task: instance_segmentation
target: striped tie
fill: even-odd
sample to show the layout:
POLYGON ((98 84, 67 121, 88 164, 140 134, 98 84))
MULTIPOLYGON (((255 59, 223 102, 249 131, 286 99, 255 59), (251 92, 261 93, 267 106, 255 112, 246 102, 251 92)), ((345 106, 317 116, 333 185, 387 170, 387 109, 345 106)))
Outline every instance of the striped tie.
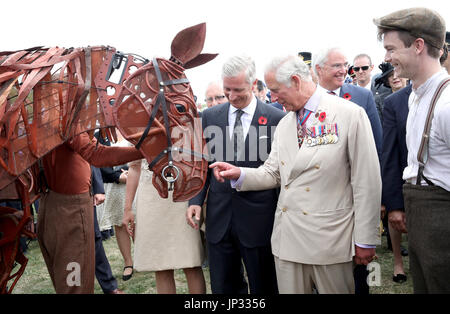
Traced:
POLYGON ((298 142, 299 148, 302 146, 303 140, 306 134, 306 124, 305 122, 302 126, 301 121, 303 121, 305 110, 304 108, 303 108, 299 110, 297 114, 298 114, 297 132, 298 134, 298 142))
POLYGON ((234 161, 238 161, 238 157, 242 156, 243 144, 244 140, 243 129, 241 118, 241 117, 244 113, 244 111, 240 110, 240 109, 236 111, 236 118, 233 131, 234 152, 234 161))

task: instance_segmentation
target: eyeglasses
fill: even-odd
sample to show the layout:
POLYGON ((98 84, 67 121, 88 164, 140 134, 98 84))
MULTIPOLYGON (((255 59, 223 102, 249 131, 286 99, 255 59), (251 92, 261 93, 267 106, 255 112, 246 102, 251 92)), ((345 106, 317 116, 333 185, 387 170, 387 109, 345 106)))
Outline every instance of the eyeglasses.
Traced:
POLYGON ((369 68, 369 66, 364 66, 360 67, 353 67, 353 69, 355 72, 359 72, 360 69, 364 71, 367 71, 369 68))
POLYGON ((334 64, 331 65, 327 64, 325 64, 332 68, 336 70, 338 70, 342 68, 347 69, 349 65, 348 63, 338 63, 334 64))
POLYGON ((205 99, 208 102, 212 102, 213 100, 220 101, 226 97, 224 95, 220 95, 220 96, 209 97, 205 99))

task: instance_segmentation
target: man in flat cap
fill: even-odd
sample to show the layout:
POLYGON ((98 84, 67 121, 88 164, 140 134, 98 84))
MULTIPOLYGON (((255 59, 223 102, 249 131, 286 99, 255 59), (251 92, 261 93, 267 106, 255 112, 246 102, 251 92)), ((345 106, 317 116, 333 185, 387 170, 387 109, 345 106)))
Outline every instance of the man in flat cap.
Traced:
MULTIPOLYGON (((399 76, 411 79, 413 90, 409 98, 409 112, 406 125, 407 165, 403 173, 403 178, 406 182, 403 187, 406 215, 406 228, 408 232, 410 266, 415 293, 450 293, 450 227, 450 112, 450 87, 445 87, 445 82, 450 81, 447 71, 441 67, 439 60, 442 53, 446 33, 445 22, 439 14, 426 8, 414 8, 398 11, 374 20, 378 30, 378 35, 386 50, 385 61, 391 63, 399 76), (442 92, 435 103, 434 112, 430 108, 436 91, 442 92)), ((405 225, 405 215, 398 220, 398 225, 405 225)))

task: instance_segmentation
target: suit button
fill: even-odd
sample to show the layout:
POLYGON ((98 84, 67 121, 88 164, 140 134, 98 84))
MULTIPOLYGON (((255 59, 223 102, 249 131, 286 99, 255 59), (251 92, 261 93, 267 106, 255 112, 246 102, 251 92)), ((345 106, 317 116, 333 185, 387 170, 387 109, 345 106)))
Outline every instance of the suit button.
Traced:
POLYGON ((308 213, 306 211, 302 211, 303 213, 303 215, 307 215, 308 213))
POLYGON ((289 188, 289 186, 285 186, 285 189, 288 190, 289 188))
POLYGON ((287 208, 283 207, 282 210, 284 212, 286 212, 287 208))
POLYGON ((310 188, 308 186, 305 190, 307 191, 305 192, 309 192, 310 190, 310 188))
POLYGON ((284 166, 286 164, 282 161, 281 160, 281 165, 284 166))
POLYGON ((317 163, 314 167, 317 169, 321 168, 320 167, 317 163))

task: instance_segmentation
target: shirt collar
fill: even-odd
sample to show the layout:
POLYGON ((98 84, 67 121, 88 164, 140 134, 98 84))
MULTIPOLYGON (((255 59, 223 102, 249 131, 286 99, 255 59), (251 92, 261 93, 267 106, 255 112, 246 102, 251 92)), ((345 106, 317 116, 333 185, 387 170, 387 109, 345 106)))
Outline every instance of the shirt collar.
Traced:
MULTIPOLYGON (((328 90, 323 87, 319 85, 317 85, 318 89, 319 89, 323 92, 327 93, 331 90, 328 90)), ((341 87, 336 88, 338 89, 332 90, 330 91, 334 92, 339 98, 340 92, 341 87)))
MULTIPOLYGON (((256 111, 257 101, 256 97, 252 97, 252 99, 250 103, 246 107, 241 109, 243 111, 251 116, 253 116, 254 112, 256 111)), ((234 107, 230 102, 230 114, 234 114, 238 109, 239 108, 234 107)))
POLYGON ((412 90, 418 97, 422 97, 429 89, 430 85, 433 84, 433 83, 441 80, 441 76, 443 77, 448 75, 446 70, 445 69, 441 69, 443 70, 439 71, 430 77, 425 83, 421 84, 418 88, 412 90))
POLYGON ((312 112, 316 112, 318 106, 320 102, 320 100, 324 92, 324 89, 318 87, 313 94, 308 100, 305 105, 304 108, 312 112))

